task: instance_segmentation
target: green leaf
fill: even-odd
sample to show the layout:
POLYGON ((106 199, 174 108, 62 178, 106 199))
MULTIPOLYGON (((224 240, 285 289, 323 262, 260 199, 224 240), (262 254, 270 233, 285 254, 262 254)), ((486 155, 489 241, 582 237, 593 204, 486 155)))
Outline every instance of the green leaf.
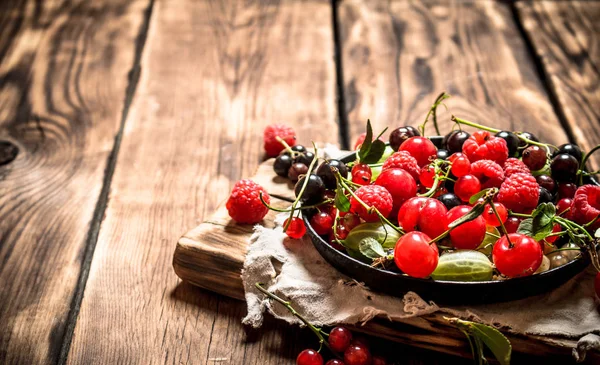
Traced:
POLYGON ((531 237, 535 234, 533 234, 533 229, 532 225, 533 219, 531 218, 527 218, 521 222, 517 230, 517 234, 518 233, 524 234, 531 237))
POLYGON ((473 220, 480 216, 483 213, 485 204, 481 203, 472 207, 472 208, 468 213, 449 224, 447 228, 452 229, 462 224, 473 220))
POLYGON ((534 231, 534 233, 533 238, 538 242, 543 240, 544 239, 553 232, 553 224, 550 224, 534 231))
POLYGON ((378 139, 373 141, 367 154, 361 157, 360 158, 360 162, 368 164, 373 164, 378 162, 385 152, 386 146, 384 142, 378 139))
POLYGON ((386 256, 386 254, 381 244, 375 238, 371 237, 364 237, 359 243, 359 251, 365 256, 371 259, 374 259, 386 256))
POLYGON ((490 190, 491 189, 485 189, 472 196, 471 197, 469 200, 470 205, 471 204, 474 204, 490 190))
POLYGON ((532 213, 534 232, 537 226, 540 228, 553 223, 554 218, 556 214, 556 209, 553 203, 543 203, 538 206, 532 213))
POLYGON ((362 162, 364 158, 369 152, 373 141, 373 133, 371 125, 370 120, 367 120, 366 135, 364 140, 358 152, 358 157, 362 162))
POLYGON ((512 347, 509 340, 499 331, 492 327, 483 324, 471 322, 469 325, 471 328, 471 335, 481 340, 491 351, 501 365, 509 365, 511 360, 512 347))
POLYGON ((348 198, 344 193, 344 189, 340 186, 336 189, 336 196, 335 194, 334 204, 339 211, 342 212, 348 212, 350 208, 350 202, 348 198))

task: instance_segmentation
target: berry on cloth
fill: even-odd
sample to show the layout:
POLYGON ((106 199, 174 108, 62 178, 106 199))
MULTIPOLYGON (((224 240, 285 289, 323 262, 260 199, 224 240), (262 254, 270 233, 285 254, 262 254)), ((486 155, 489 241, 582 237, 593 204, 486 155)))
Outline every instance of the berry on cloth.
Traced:
MULTIPOLYGON (((585 185, 578 188, 573 199, 571 207, 571 216, 576 223, 585 224, 600 216, 600 186, 589 185, 585 185)), ((600 228, 600 218, 590 227, 593 230, 600 228)))
MULTIPOLYGON (((369 207, 375 207, 383 216, 387 218, 391 212, 393 207, 393 198, 389 191, 384 187, 377 185, 365 185, 356 190, 354 194, 369 207)), ((353 195, 350 200, 350 212, 357 213, 361 218, 367 222, 374 222, 379 220, 378 215, 374 212, 369 212, 353 195)))
POLYGON ((520 160, 516 158, 509 158, 503 163, 505 177, 510 177, 512 174, 517 173, 524 173, 528 174, 530 173, 530 169, 520 160))
POLYGON ((264 147, 266 154, 270 157, 274 157, 278 156, 281 151, 285 148, 283 144, 275 138, 279 137, 283 140, 290 146, 294 146, 296 142, 296 134, 294 130, 290 127, 282 124, 274 124, 267 126, 264 130, 263 135, 264 143, 264 147))
POLYGON ((239 181, 235 184, 229 197, 226 203, 226 207, 230 217, 239 223, 253 224, 259 222, 265 217, 269 210, 260 200, 260 194, 262 191, 263 199, 266 203, 270 203, 270 197, 264 188, 251 180, 245 179, 239 181))
POLYGON ((290 222, 288 227, 289 219, 286 219, 283 226, 287 228, 285 232, 290 238, 299 239, 303 237, 306 232, 306 227, 303 220, 298 217, 293 217, 290 222))
POLYGON ((399 151, 392 154, 384 163, 381 170, 385 170, 391 168, 400 168, 408 172, 412 176, 415 181, 418 181, 420 173, 420 168, 417 161, 409 152, 405 151, 399 151))
POLYGON ((501 186, 497 196, 500 203, 504 204, 505 207, 516 212, 524 212, 530 209, 534 209, 537 207, 539 196, 539 186, 536 180, 532 175, 523 173, 516 173, 505 179, 501 186))
POLYGON ((471 162, 486 159, 491 160, 499 164, 503 164, 508 157, 508 149, 506 141, 502 138, 493 136, 490 132, 484 131, 477 131, 463 143, 462 152, 465 153, 471 162))
POLYGON ((471 163, 471 174, 478 178, 478 179, 481 184, 482 189, 485 189, 495 187, 500 187, 505 177, 502 167, 493 161, 489 160, 481 160, 471 163))

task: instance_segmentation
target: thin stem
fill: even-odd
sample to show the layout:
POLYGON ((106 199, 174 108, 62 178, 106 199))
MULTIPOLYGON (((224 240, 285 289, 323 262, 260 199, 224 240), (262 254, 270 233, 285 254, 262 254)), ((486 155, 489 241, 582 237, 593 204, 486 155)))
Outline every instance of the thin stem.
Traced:
POLYGON ((285 140, 278 136, 275 136, 276 140, 281 143, 284 147, 286 151, 290 153, 292 157, 293 158, 298 156, 299 152, 293 151, 290 146, 289 146, 285 140))
POLYGON ((283 228, 283 231, 286 232, 290 225, 293 217, 294 211, 302 196, 305 190, 307 185, 308 185, 309 177, 318 159, 318 151, 316 146, 313 141, 313 146, 315 158, 311 162, 308 169, 306 174, 307 178, 305 178, 303 184, 299 193, 292 205, 290 213, 290 217, 287 222, 283 228))
POLYGON ((447 180, 450 172, 451 163, 443 160, 436 159, 434 162, 434 182, 432 186, 429 190, 422 194, 418 194, 419 197, 430 197, 434 195, 438 188, 440 181, 447 180), (441 165, 447 163, 450 165, 444 175, 440 175, 441 171, 442 173, 441 165))
POLYGON ((438 124, 437 123, 437 108, 441 103, 444 100, 450 97, 450 95, 445 92, 442 92, 436 99, 435 101, 428 112, 423 123, 420 127, 422 136, 423 135, 425 135, 425 127, 427 123, 430 116, 433 115, 433 119, 434 127, 436 131, 437 135, 441 135, 438 124))
MULTIPOLYGON (((580 170, 584 170, 588 159, 595 151, 600 150, 600 145, 597 145, 588 152, 582 159, 580 166, 580 170)), ((580 185, 583 185, 583 175, 580 175, 580 185)))
MULTIPOLYGON (((259 193, 259 197, 263 205, 267 207, 269 210, 273 210, 273 211, 285 213, 287 212, 291 212, 292 210, 291 208, 287 209, 276 208, 265 201, 263 196, 262 191, 259 193)), ((328 204, 333 202, 333 200, 329 199, 327 199, 319 203, 311 205, 304 205, 295 209, 300 210, 304 210, 312 208, 317 208, 322 205, 324 204, 328 204)))
POLYGON ((510 214, 512 216, 526 218, 531 218, 532 216, 531 214, 515 213, 517 212, 510 211, 509 215, 510 214))

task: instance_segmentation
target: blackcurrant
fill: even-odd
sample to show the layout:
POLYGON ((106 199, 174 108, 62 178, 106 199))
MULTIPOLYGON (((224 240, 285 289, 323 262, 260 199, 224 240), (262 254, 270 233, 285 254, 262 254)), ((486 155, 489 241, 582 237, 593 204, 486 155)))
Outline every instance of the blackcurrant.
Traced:
POLYGON ((389 140, 390 148, 391 146, 394 151, 398 151, 401 144, 408 139, 415 136, 420 136, 419 131, 415 128, 411 126, 405 126, 397 128, 390 133, 389 140))
POLYGON ((517 136, 517 135, 509 131, 501 131, 495 134, 495 136, 503 139, 506 141, 509 152, 509 157, 514 156, 516 156, 520 142, 520 140, 517 136))
POLYGON ((308 151, 301 154, 297 157, 294 159, 294 163, 302 163, 308 166, 309 166, 315 157, 313 152, 308 152, 308 151))
POLYGON ((561 182, 565 182, 574 181, 579 167, 579 164, 576 158, 568 154, 560 154, 553 158, 550 166, 552 178, 556 181, 561 182))
POLYGON ((542 169, 545 165, 547 161, 547 154, 546 150, 536 145, 532 145, 528 147, 523 151, 522 159, 523 163, 532 171, 536 171, 542 169))
POLYGON ((288 171, 290 168, 293 162, 291 156, 288 154, 280 154, 275 160, 273 166, 273 168, 275 172, 278 176, 287 177, 288 175, 288 171))
POLYGON ((580 147, 574 144, 569 143, 567 144, 560 145, 558 150, 554 152, 553 157, 554 157, 560 154, 568 154, 576 158, 578 162, 581 162, 583 155, 581 150, 580 147))
MULTIPOLYGON (((536 136, 529 132, 522 132, 518 135, 527 139, 535 142, 539 142, 539 140, 536 136)), ((528 143, 520 139, 519 140, 519 146, 520 148, 524 148, 528 146, 528 143)))
POLYGON ((556 183, 553 178, 547 175, 540 175, 536 177, 536 179, 537 183, 542 187, 546 189, 551 193, 555 192, 557 187, 556 183))
POLYGON ((293 151, 301 153, 305 153, 307 150, 305 146, 301 145, 294 145, 296 146, 292 146, 291 149, 293 151))
POLYGON ((339 172, 342 177, 348 177, 348 169, 345 163, 335 159, 333 159, 322 163, 317 169, 316 174, 321 178, 327 189, 335 189, 337 185, 335 175, 331 168, 333 167, 337 168, 339 172))
MULTIPOLYGON (((321 178, 314 174, 308 175, 308 181, 305 188, 300 201, 308 205, 321 202, 323 199, 323 195, 325 192, 325 186, 321 178)), ((295 186, 294 190, 296 197, 299 195, 304 184, 306 176, 299 179, 295 186)))
POLYGON ((298 181, 300 175, 305 175, 308 171, 308 166, 304 164, 300 163, 294 163, 290 168, 288 171, 288 178, 294 182, 298 181))
POLYGON ((538 204, 546 203, 550 203, 553 202, 553 197, 551 193, 545 188, 540 186, 539 189, 539 195, 538 204))
POLYGON ((461 200, 455 194, 451 193, 446 193, 441 195, 436 199, 443 203, 445 207, 449 210, 455 207, 463 204, 461 200))
POLYGON ((437 159, 446 160, 450 155, 449 151, 444 149, 438 149, 437 154, 437 159))
POLYGON ((446 148, 451 154, 459 152, 462 152, 462 147, 464 143, 471 135, 465 131, 460 130, 458 131, 454 131, 447 135, 447 139, 445 144, 446 148))

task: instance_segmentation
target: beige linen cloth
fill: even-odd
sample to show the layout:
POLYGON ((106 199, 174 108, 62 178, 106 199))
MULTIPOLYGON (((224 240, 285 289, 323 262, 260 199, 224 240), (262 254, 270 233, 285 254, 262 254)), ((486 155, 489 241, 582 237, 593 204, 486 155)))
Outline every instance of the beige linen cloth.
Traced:
POLYGON ((515 333, 539 335, 551 335, 578 340, 577 348, 573 352, 574 359, 582 362, 587 351, 591 349, 600 350, 600 303, 593 292, 595 271, 591 267, 562 286, 548 293, 517 301, 502 303, 472 306, 441 307, 432 302, 426 302, 417 293, 411 292, 400 298, 374 292, 362 285, 348 285, 354 282, 328 264, 315 249, 308 235, 300 240, 289 239, 283 232, 281 224, 288 214, 281 214, 276 220, 279 224, 274 230, 257 225, 251 240, 242 275, 249 312, 242 322, 255 327, 261 326, 265 309, 276 317, 290 323, 301 324, 284 307, 276 303, 272 305, 254 286, 257 282, 263 283, 267 290, 291 301, 296 309, 315 325, 358 324, 365 322, 376 316, 386 317, 390 320, 421 316, 435 312, 447 313, 453 316, 492 325, 503 330, 515 333))

